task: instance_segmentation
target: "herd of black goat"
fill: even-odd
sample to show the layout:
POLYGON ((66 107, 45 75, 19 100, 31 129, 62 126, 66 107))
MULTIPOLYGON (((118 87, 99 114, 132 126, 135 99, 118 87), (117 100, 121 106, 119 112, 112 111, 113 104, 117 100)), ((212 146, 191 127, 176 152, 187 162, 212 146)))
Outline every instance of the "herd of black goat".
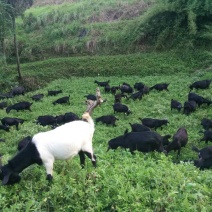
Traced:
MULTIPOLYGON (((188 141, 188 137, 187 130, 183 127, 179 128, 173 137, 172 142, 168 140, 173 136, 169 135, 162 136, 156 132, 157 128, 161 128, 169 123, 168 120, 149 118, 140 119, 142 124, 134 123, 135 124, 130 123, 131 128, 131 132, 125 131, 124 134, 114 138, 108 142, 108 149, 116 149, 120 147, 127 149, 133 154, 135 150, 143 152, 158 151, 167 154, 173 150, 178 152, 176 157, 180 156, 181 147, 185 147, 188 141)), ((110 81, 100 82, 95 79, 94 83, 103 88, 105 93, 112 93, 114 96, 114 102, 113 106, 114 115, 108 115, 101 116, 95 119, 96 123, 101 122, 107 125, 116 126, 116 122, 118 119, 115 115, 117 113, 123 113, 128 116, 132 113, 128 106, 122 103, 122 98, 125 98, 135 100, 141 100, 144 95, 148 95, 150 91, 154 89, 158 91, 168 90, 169 84, 165 83, 157 84, 151 87, 146 86, 143 82, 136 82, 133 87, 130 84, 126 83, 116 86, 110 86, 110 81)), ((179 111, 183 110, 184 115, 189 115, 195 111, 199 107, 203 104, 211 105, 212 101, 192 92, 193 89, 208 89, 212 80, 202 80, 195 82, 189 86, 190 90, 187 101, 183 104, 174 99, 171 100, 170 105, 171 110, 175 109, 179 111)), ((5 109, 7 114, 12 110, 20 111, 21 110, 27 110, 31 111, 30 106, 34 103, 25 101, 16 103, 12 105, 7 105, 7 103, 4 99, 11 98, 18 95, 25 95, 25 87, 19 86, 14 88, 9 92, 5 94, 0 94, 0 99, 2 99, 0 103, 0 109, 5 109)), ((45 126, 49 125, 53 128, 65 123, 81 119, 75 113, 69 112, 58 116, 44 115, 37 118, 36 123, 45 126)), ((202 170, 208 168, 212 168, 212 146, 207 146, 202 149, 199 149, 193 145, 192 150, 198 153, 198 159, 193 161, 194 165, 202 170)), ((23 124, 25 120, 24 119, 8 117, 3 117, 1 120, 0 130, 9 131, 11 126, 15 126, 18 131, 19 128, 19 124, 23 124)), ((202 139, 207 144, 212 141, 212 119, 205 117, 201 119, 201 124, 204 130, 202 132, 204 135, 202 139)), ((18 143, 18 151, 22 150, 31 140, 31 136, 27 136, 18 143)), ((51 103, 54 105, 57 104, 70 104, 69 100, 70 96, 64 96, 51 103)), ((48 92, 47 96, 55 96, 63 92, 61 90, 52 90, 48 92)), ((40 101, 44 96, 44 94, 36 94, 31 97, 33 101, 40 101)), ((83 96, 87 99, 95 101, 97 96, 90 94, 83 96)), ((3 143, 5 139, 0 139, 3 143)))

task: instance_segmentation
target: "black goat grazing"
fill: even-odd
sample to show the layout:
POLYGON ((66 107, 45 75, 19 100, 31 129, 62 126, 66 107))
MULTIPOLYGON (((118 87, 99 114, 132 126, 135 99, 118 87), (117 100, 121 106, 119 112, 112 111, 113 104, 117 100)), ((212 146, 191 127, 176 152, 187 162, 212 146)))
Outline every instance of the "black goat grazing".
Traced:
POLYGON ((132 94, 127 98, 129 99, 133 99, 135 102, 136 99, 141 100, 143 96, 143 93, 140 91, 137 92, 132 94))
POLYGON ((126 93, 129 94, 133 93, 133 88, 130 86, 123 84, 125 85, 122 85, 120 86, 120 90, 122 94, 126 93))
POLYGON ((130 109, 129 110, 128 106, 120 103, 116 103, 113 105, 114 115, 116 112, 120 113, 124 113, 128 115, 132 113, 130 109))
POLYGON ((201 124, 205 130, 210 130, 208 129, 212 128, 212 119, 203 118, 201 121, 201 124))
POLYGON ((114 102, 117 103, 121 103, 121 101, 122 97, 126 98, 128 97, 124 94, 120 93, 116 94, 115 94, 114 98, 114 102))
POLYGON ((54 129, 55 128, 57 124, 57 120, 56 117, 49 115, 45 115, 43 116, 39 116, 36 121, 36 122, 34 123, 39 124, 43 126, 51 125, 54 129))
POLYGON ((20 86, 13 88, 10 92, 12 96, 23 95, 25 94, 25 88, 23 86, 20 86))
POLYGON ((184 103, 183 110, 183 114, 188 115, 196 110, 197 106, 197 103, 194 101, 187 101, 185 102, 184 103))
POLYGON ((8 113, 12 110, 16 110, 17 112, 21 110, 27 110, 31 111, 31 109, 30 108, 33 103, 32 103, 25 101, 24 102, 20 102, 13 105, 7 107, 6 109, 6 113, 8 113))
POLYGON ((201 141, 205 141, 206 145, 207 144, 209 140, 210 141, 212 142, 212 130, 205 130, 204 132, 200 131, 200 133, 204 133, 204 135, 202 139, 201 138, 200 143, 201 141))
POLYGON ((167 155, 170 151, 175 150, 173 151, 178 151, 177 155, 177 159, 180 155, 181 147, 185 147, 188 141, 188 134, 186 129, 182 127, 178 129, 176 133, 175 133, 173 137, 173 141, 168 145, 166 149, 167 153, 167 155))
POLYGON ((99 86, 101 87, 105 87, 105 86, 109 85, 110 80, 102 82, 100 82, 96 80, 93 82, 95 83, 99 86))
POLYGON ((79 120, 81 119, 76 114, 72 112, 67 112, 69 113, 66 113, 63 115, 56 116, 56 123, 59 124, 64 124, 72 121, 79 120))
POLYGON ((165 125, 166 125, 170 122, 168 120, 164 119, 160 120, 162 119, 145 118, 141 119, 142 118, 138 118, 141 120, 142 124, 150 128, 154 128, 155 130, 160 127, 162 131, 162 126, 165 125))
POLYGON ((64 103, 70 104, 69 98, 70 100, 70 94, 69 96, 65 96, 60 98, 53 102, 53 105, 60 104, 66 104, 64 103))
POLYGON ((134 85, 134 89, 136 89, 138 91, 142 91, 142 89, 143 89, 145 85, 141 82, 136 82, 134 85))
POLYGON ((134 132, 139 132, 150 131, 152 130, 148 127, 142 124, 135 123, 133 124, 129 123, 131 127, 133 133, 134 132))
POLYGON ((190 90, 195 89, 193 88, 198 89, 208 89, 210 85, 211 81, 212 80, 200 80, 202 81, 197 81, 193 83, 189 86, 190 90))
POLYGON ((25 120, 18 118, 4 117, 6 118, 1 119, 1 121, 2 125, 7 126, 16 126, 17 131, 18 129, 19 124, 23 124, 25 120))
POLYGON ((61 91, 63 90, 49 90, 47 96, 55 96, 63 92, 61 91))
POLYGON ((31 136, 27 136, 25 137, 21 140, 18 142, 18 148, 17 146, 18 151, 22 150, 25 146, 26 148, 26 146, 32 139, 32 137, 31 136))
POLYGON ((104 85, 104 89, 105 93, 109 93, 111 90, 111 88, 109 84, 105 86, 104 85))
POLYGON ((3 109, 7 107, 7 102, 0 102, 0 109, 3 109))
POLYGON ((181 107, 182 109, 182 104, 176 100, 172 99, 171 100, 171 111, 173 109, 177 109, 180 113, 181 107))
POLYGON ((76 114, 72 112, 68 112, 64 114, 64 123, 66 123, 77 120, 80 120, 79 116, 76 114))
POLYGON ((149 92, 150 88, 148 86, 144 86, 144 88, 140 91, 144 94, 142 95, 147 94, 145 95, 149 94, 149 92))
POLYGON ((4 130, 8 132, 9 132, 10 128, 8 127, 10 126, 0 125, 0 130, 4 130))
POLYGON ((117 90, 119 90, 119 86, 112 86, 111 89, 111 93, 115 95, 117 90))
POLYGON ((146 131, 142 132, 130 132, 112 139, 108 142, 108 150, 106 151, 109 151, 109 149, 116 149, 119 147, 125 148, 125 149, 129 148, 130 152, 133 154, 135 150, 137 150, 143 152, 149 152, 153 151, 164 152, 163 142, 164 136, 162 136, 156 132, 150 131, 146 131))
POLYGON ((97 100, 96 95, 90 94, 83 96, 87 98, 87 100, 92 100, 93 101, 97 100))
POLYGON ((8 93, 2 94, 0 94, 0 99, 11 98, 13 97, 11 93, 9 91, 8 93))
POLYGON ((44 94, 35 94, 37 95, 33 95, 32 98, 31 96, 32 100, 36 101, 40 101, 44 96, 44 94))
POLYGON ((193 151, 197 152, 199 157, 198 160, 194 160, 194 165, 201 170, 208 169, 212 167, 212 146, 210 146, 203 148, 199 150, 197 147, 193 146, 192 149, 193 151))
POLYGON ((115 127, 116 126, 115 122, 117 121, 115 120, 120 120, 113 115, 106 115, 104 116, 103 116, 96 118, 96 122, 101 122, 107 125, 111 125, 115 127))
POLYGON ((195 93, 190 92, 188 95, 188 100, 191 101, 195 101, 199 107, 203 104, 207 104, 209 106, 211 103, 212 105, 212 101, 205 98, 195 93))
POLYGON ((166 90, 168 91, 168 88, 169 84, 167 83, 160 83, 155 85, 151 87, 150 86, 150 90, 154 89, 159 91, 166 90))

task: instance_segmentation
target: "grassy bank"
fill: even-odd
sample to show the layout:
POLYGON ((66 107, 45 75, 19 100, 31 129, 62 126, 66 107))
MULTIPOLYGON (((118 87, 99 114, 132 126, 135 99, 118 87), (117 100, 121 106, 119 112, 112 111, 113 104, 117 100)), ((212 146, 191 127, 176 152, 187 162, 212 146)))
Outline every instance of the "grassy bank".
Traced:
MULTIPOLYGON (((80 77, 93 76, 91 77, 102 76, 120 76, 127 75, 125 76, 136 75, 145 76, 166 74, 183 73, 192 73, 198 70, 203 71, 211 65, 211 57, 202 53, 197 52, 189 56, 189 54, 185 55, 174 52, 153 52, 151 53, 139 53, 126 55, 108 56, 92 56, 72 57, 58 58, 29 63, 22 64, 21 69, 24 80, 24 84, 28 90, 32 90, 40 88, 47 83, 59 78, 64 78, 72 76, 80 77)), ((17 73, 15 64, 10 66, 1 68, 0 77, 1 75, 0 82, 2 91, 7 90, 17 84, 17 73)), ((211 71, 210 67, 207 71, 211 71)))

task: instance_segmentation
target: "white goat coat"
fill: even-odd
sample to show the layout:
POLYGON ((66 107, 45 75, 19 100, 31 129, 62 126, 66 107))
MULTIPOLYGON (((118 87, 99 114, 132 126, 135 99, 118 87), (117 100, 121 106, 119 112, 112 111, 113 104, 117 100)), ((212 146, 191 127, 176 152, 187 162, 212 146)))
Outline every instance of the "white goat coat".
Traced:
MULTIPOLYGON (((73 157, 78 154, 80 150, 89 152, 93 156, 92 141, 93 135, 95 130, 94 125, 92 118, 89 118, 88 122, 80 120, 75 121, 67 123, 52 130, 45 132, 38 133, 33 136, 32 141, 35 145, 39 153, 44 165, 46 168, 47 174, 52 174, 54 160, 56 159, 66 160, 73 157)), ((94 158, 91 160, 95 160, 94 158)))

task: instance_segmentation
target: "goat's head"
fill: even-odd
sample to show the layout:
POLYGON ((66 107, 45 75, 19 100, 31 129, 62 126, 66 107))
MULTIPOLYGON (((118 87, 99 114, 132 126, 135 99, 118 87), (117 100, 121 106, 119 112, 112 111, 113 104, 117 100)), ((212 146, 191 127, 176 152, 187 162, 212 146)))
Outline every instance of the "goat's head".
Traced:
POLYGON ((1 157, 0 158, 0 180, 2 180, 2 185, 12 185, 19 182, 21 180, 21 176, 20 178, 19 173, 14 172, 10 166, 9 165, 9 164, 2 166, 1 157))
POLYGON ((82 116, 83 116, 83 119, 89 116, 91 116, 91 114, 94 108, 98 106, 99 105, 105 101, 101 98, 100 90, 97 86, 96 93, 97 100, 93 101, 95 100, 86 100, 87 108, 87 109, 82 116))

